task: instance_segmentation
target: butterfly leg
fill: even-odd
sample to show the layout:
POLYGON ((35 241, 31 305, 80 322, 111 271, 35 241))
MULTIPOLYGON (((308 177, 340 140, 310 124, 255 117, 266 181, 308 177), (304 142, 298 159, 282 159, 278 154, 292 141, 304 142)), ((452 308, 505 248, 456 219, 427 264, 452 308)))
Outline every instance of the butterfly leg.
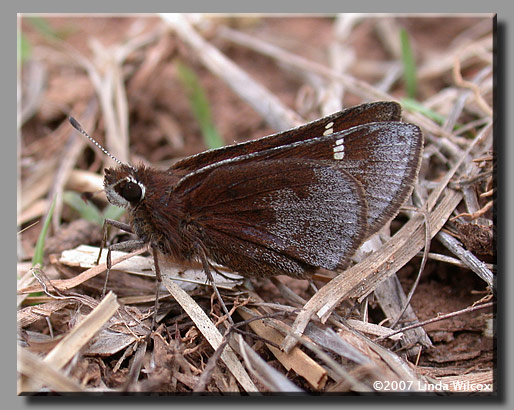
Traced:
POLYGON ((120 251, 131 252, 142 248, 148 244, 145 241, 137 239, 133 240, 130 240, 116 244, 112 244, 108 246, 106 265, 107 265, 106 273, 106 277, 102 293, 102 298, 105 296, 109 274, 112 267, 112 263, 111 254, 112 251, 120 251))
POLYGON ((213 277, 211 271, 211 266, 209 262, 204 249, 201 244, 197 243, 196 248, 198 251, 203 267, 203 269, 207 277, 208 281, 210 281, 212 285, 214 291, 230 324, 235 325, 228 310, 222 298, 216 285, 213 277))
POLYGON ((151 329, 153 330, 155 328, 157 321, 157 314, 159 306, 159 299, 160 287, 162 282, 162 278, 158 262, 157 253, 158 253, 156 249, 152 247, 152 252, 154 260, 154 264, 156 277, 156 284, 155 299, 154 312, 151 329))
POLYGON ((133 233, 132 227, 128 224, 123 223, 118 221, 107 218, 104 221, 102 231, 103 229, 103 233, 102 240, 100 246, 100 251, 97 259, 96 264, 99 264, 99 261, 101 257, 102 251, 106 244, 108 231, 109 226, 113 226, 125 232, 129 233, 133 233))

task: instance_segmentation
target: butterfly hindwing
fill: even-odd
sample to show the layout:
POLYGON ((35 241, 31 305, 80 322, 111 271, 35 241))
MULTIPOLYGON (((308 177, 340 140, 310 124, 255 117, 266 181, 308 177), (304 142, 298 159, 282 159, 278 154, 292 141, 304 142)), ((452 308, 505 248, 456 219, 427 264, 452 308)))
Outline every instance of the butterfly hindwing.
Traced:
POLYGON ((317 267, 335 270, 343 267, 365 237, 367 209, 361 184, 354 178, 336 165, 316 160, 280 159, 256 161, 235 164, 227 163, 216 168, 191 190, 184 186, 177 194, 183 193, 184 209, 188 209, 188 217, 196 226, 211 259, 246 275, 265 276, 284 274, 301 278, 317 267), (223 243, 223 249, 218 249, 219 243, 223 243), (240 272, 249 269, 253 272, 240 272))

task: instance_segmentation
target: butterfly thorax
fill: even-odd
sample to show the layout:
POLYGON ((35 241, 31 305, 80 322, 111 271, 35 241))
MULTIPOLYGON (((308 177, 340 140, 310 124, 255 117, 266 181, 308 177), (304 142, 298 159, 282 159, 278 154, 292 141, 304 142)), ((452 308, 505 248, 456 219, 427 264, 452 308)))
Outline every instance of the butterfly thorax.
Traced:
POLYGON ((179 177, 168 171, 161 170, 140 165, 134 168, 127 165, 122 165, 116 168, 105 169, 104 185, 107 197, 110 203, 128 209, 129 221, 135 235, 158 250, 164 255, 176 261, 191 259, 191 246, 186 235, 182 233, 185 218, 187 220, 180 198, 171 192, 179 177))

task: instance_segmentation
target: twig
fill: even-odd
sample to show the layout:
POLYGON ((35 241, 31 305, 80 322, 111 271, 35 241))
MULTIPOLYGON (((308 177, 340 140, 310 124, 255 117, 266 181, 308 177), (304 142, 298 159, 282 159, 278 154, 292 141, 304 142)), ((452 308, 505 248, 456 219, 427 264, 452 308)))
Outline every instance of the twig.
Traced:
POLYGON ((408 295, 403 307, 401 311, 397 317, 390 326, 393 329, 400 320, 409 306, 415 291, 416 290, 428 259, 428 255, 430 248, 430 234, 431 230, 430 226, 430 222, 426 208, 424 208, 420 211, 423 213, 425 225, 425 244, 424 248, 422 261, 417 275, 414 283, 408 295))
POLYGON ((208 362, 203 371, 199 379, 193 389, 193 392, 201 392, 205 391, 207 385, 210 379, 218 361, 222 353, 229 342, 228 336, 230 332, 230 328, 225 334, 222 341, 219 346, 215 350, 213 355, 209 358, 208 362))
MULTIPOLYGON (((434 261, 438 261, 446 263, 465 268, 469 267, 466 265, 458 259, 445 255, 431 252, 428 254, 428 258, 434 260, 434 261)), ((490 270, 494 272, 496 268, 494 264, 486 263, 485 266, 490 270)), ((416 256, 419 257, 423 257, 423 253, 419 252, 416 256)))
POLYGON ((422 326, 439 321, 448 319, 452 317, 482 309, 493 307, 494 302, 490 302, 477 306, 473 306, 457 311, 442 315, 438 315, 437 317, 407 326, 387 334, 379 337, 374 340, 376 342, 383 340, 392 336, 399 333, 404 332, 411 329, 422 326))
POLYGON ((477 274, 480 278, 486 282, 493 292, 495 292, 495 278, 493 273, 486 267, 484 262, 480 261, 473 253, 464 248, 458 240, 452 236, 442 231, 437 234, 437 239, 455 255, 470 269, 477 274))

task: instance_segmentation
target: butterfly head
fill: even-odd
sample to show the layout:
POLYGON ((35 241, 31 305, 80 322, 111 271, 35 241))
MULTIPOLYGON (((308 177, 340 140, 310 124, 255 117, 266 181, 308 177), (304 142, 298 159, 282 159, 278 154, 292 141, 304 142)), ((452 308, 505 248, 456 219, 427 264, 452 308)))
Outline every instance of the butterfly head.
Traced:
POLYGON ((137 176, 137 169, 122 162, 110 153, 84 130, 77 120, 70 116, 69 120, 72 126, 92 142, 109 157, 116 162, 119 166, 115 168, 105 168, 104 188, 108 201, 114 205, 125 208, 134 207, 143 201, 146 189, 144 185, 137 176))
POLYGON ((104 170, 105 174, 104 181, 104 187, 108 201, 112 204, 120 207, 127 208, 136 206, 144 200, 146 190, 145 186, 138 178, 136 169, 135 169, 128 165, 120 165, 119 167, 113 168, 107 168, 104 170))

